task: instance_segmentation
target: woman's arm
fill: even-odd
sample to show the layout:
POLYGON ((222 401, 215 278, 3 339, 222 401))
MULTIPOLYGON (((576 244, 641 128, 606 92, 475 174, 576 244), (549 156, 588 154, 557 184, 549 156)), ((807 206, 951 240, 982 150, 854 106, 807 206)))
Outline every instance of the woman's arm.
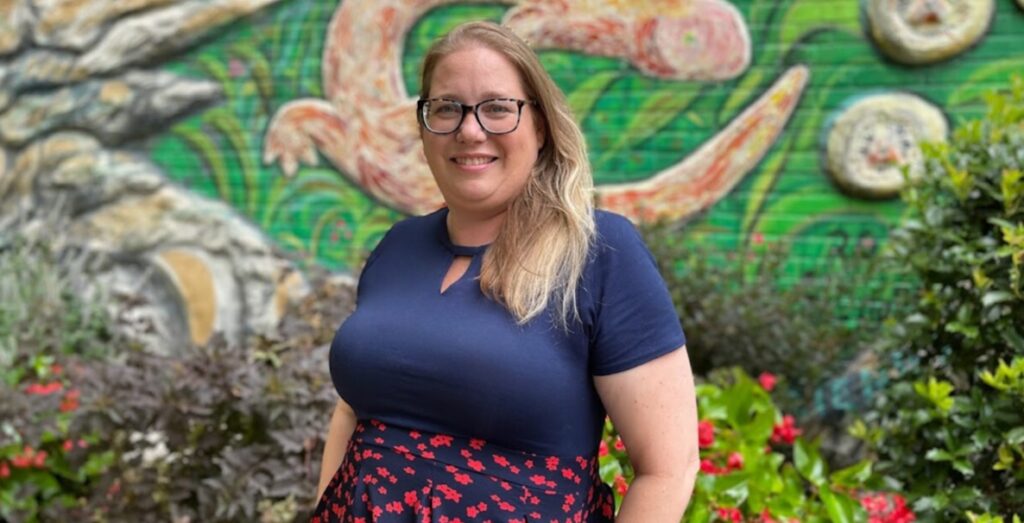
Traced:
POLYGON ((615 374, 595 377, 595 386, 609 415, 623 439, 636 474, 616 519, 617 523, 678 523, 685 512, 699 469, 699 453, 697 437, 697 410, 693 379, 685 346, 637 367, 615 374))
POLYGON ((332 414, 325 442, 324 452, 322 456, 320 478, 317 492, 319 501, 342 461, 356 424, 356 417, 352 408, 344 401, 339 399, 332 414))

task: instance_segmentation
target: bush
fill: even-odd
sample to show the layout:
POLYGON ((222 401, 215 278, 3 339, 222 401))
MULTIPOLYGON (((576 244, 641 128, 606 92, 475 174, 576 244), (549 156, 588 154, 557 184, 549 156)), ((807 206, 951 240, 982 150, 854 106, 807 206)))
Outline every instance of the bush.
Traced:
POLYGON ((858 249, 830 262, 830 266, 821 268, 822 277, 810 275, 793 285, 784 286, 789 249, 783 243, 755 246, 735 252, 696 242, 682 242, 679 231, 661 225, 645 229, 645 238, 659 265, 687 334, 689 351, 695 374, 706 375, 714 369, 738 366, 753 376, 768 371, 784 376, 786 382, 776 400, 787 410, 800 413, 802 421, 821 413, 811 409, 816 393, 825 381, 842 373, 855 355, 864 350, 876 336, 871 330, 860 328, 856 302, 851 304, 851 297, 864 296, 870 290, 877 294, 873 300, 886 293, 890 307, 901 307, 896 285, 882 279, 878 260, 872 249, 858 249))
MULTIPOLYGON (((861 521, 896 522, 914 522, 914 516, 903 504, 901 495, 875 492, 881 486, 869 462, 864 461, 831 474, 816 445, 804 439, 792 416, 782 414, 772 401, 768 391, 774 386, 773 376, 765 374, 756 382, 739 368, 729 372, 716 372, 713 378, 714 384, 704 384, 697 387, 701 470, 684 521, 698 523, 712 521, 805 522, 822 521, 845 522, 861 521)), ((627 452, 608 421, 600 452, 601 477, 612 486, 618 503, 626 492, 633 475, 627 452)))
POLYGON ((312 294, 283 319, 278 339, 252 339, 246 347, 218 341, 171 355, 150 354, 126 343, 113 343, 102 351, 103 359, 56 353, 50 344, 21 342, 0 389, 0 521, 262 521, 268 523, 307 520, 313 505, 326 426, 336 398, 326 366, 326 345, 339 321, 352 310, 354 294, 349 281, 319 275, 312 294))
POLYGON ((79 409, 80 389, 69 368, 81 360, 106 355, 110 346, 120 340, 107 328, 110 318, 102 295, 84 296, 80 291, 88 286, 85 276, 89 264, 97 260, 94 256, 53 246, 44 235, 47 228, 61 225, 53 216, 42 216, 30 224, 25 216, 18 216, 0 234, 0 520, 30 521, 66 519, 56 516, 76 505, 105 471, 114 456, 96 447, 99 435, 70 427, 79 409))
POLYGON ((907 267, 921 282, 919 300, 911 314, 888 332, 883 358, 899 357, 908 363, 892 370, 892 381, 857 432, 869 442, 880 460, 878 469, 906 485, 915 505, 925 521, 965 521, 968 511, 1008 515, 1024 508, 1024 409, 1012 386, 994 386, 989 376, 1007 374, 1024 353, 1024 157, 1024 81, 1017 78, 1008 92, 989 95, 987 117, 960 125, 949 143, 924 146, 927 162, 921 179, 904 192, 909 211, 900 228, 892 234, 890 245, 894 258, 907 267))

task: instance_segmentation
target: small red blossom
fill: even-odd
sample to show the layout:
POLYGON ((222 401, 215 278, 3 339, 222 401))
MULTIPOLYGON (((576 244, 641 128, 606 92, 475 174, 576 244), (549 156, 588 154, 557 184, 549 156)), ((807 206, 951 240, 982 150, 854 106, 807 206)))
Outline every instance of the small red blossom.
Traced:
POLYGON ((716 465, 712 460, 708 459, 702 459, 700 463, 700 468, 701 472, 711 475, 715 475, 726 474, 727 470, 716 465))
POLYGON ((714 433, 715 429, 713 423, 708 420, 701 420, 698 425, 698 442, 700 448, 707 448, 714 444, 715 438, 714 433))
POLYGON ((738 508, 732 507, 721 507, 717 509, 717 514, 719 518, 725 521, 735 522, 738 523, 743 521, 743 517, 741 512, 738 508))
POLYGON ((73 441, 69 439, 64 441, 62 445, 62 449, 66 452, 69 452, 73 450, 75 445, 73 441))
POLYGON ((873 495, 869 493, 860 498, 860 502, 862 506, 868 513, 869 523, 911 523, 916 521, 916 516, 906 505, 905 499, 901 496, 897 494, 893 494, 877 493, 873 495))
POLYGON ((771 373, 767 372, 762 372, 758 377, 758 381, 761 386, 765 391, 770 392, 774 389, 777 383, 777 377, 771 373))
POLYGON ((781 423, 777 424, 773 427, 773 432, 771 437, 771 441, 776 444, 780 443, 793 444, 796 438, 802 433, 801 429, 795 427, 795 419, 790 415, 785 415, 781 423))
POLYGON ((622 475, 618 475, 614 480, 614 487, 619 494, 625 496, 630 486, 622 475))
POLYGON ((30 395, 47 395, 56 393, 63 389, 63 385, 59 382, 55 381, 47 384, 35 383, 30 384, 25 388, 25 392, 30 395))
POLYGON ((9 477, 11 473, 10 468, 7 462, 0 462, 0 478, 5 478, 9 477))
POLYGON ((59 375, 63 373, 63 367, 59 364, 55 363, 50 366, 50 372, 56 375, 59 375))
POLYGON ((614 443, 614 447, 617 451, 624 452, 626 449, 625 445, 621 438, 617 436, 615 441, 614 443))
POLYGON ((735 470, 743 468, 744 464, 743 456, 738 452, 734 452, 729 455, 727 462, 727 466, 729 470, 735 470))
POLYGON ((759 523, 779 523, 772 516, 768 508, 765 508, 760 515, 759 523))
POLYGON ((764 244, 765 240, 764 234, 760 232, 756 232, 752 235, 751 240, 754 245, 760 245, 764 244))
POLYGON ((599 456, 605 456, 609 454, 609 448, 605 440, 603 439, 602 439, 599 444, 599 453, 598 451, 599 456))

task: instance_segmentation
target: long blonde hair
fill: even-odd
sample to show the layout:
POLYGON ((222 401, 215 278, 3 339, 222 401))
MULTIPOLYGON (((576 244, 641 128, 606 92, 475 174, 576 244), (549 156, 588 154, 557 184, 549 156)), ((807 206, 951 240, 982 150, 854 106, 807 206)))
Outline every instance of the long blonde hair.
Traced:
POLYGON ((429 93, 434 69, 443 57, 453 52, 476 45, 483 46, 502 54, 518 69, 528 96, 535 101, 542 116, 546 139, 524 189, 510 204, 498 235, 483 258, 480 280, 481 290, 488 296, 504 304, 521 325, 545 311, 551 300, 558 305, 558 324, 564 328, 579 317, 576 300, 576 291, 586 265, 595 233, 593 210, 593 184, 584 137, 573 117, 564 96, 527 44, 508 29, 490 22, 470 22, 457 27, 431 46, 424 58, 421 91, 425 96, 429 93))

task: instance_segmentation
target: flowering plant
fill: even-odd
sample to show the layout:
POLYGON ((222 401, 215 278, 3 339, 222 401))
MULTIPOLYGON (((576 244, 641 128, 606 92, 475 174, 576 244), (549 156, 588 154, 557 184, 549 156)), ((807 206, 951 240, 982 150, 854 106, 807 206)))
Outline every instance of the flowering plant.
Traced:
MULTIPOLYGON (((902 497, 896 494, 880 492, 881 480, 873 474, 871 462, 864 461, 831 474, 815 443, 803 439, 793 417, 779 412, 769 394, 776 384, 776 377, 765 372, 756 381, 740 369, 713 376, 712 382, 697 386, 699 420, 700 471, 684 522, 726 521, 735 522, 823 522, 908 523, 914 520, 914 514, 908 510, 902 497)), ((609 420, 600 450, 601 478, 612 486, 618 504, 627 491, 634 474, 627 452, 609 420)))
POLYGON ((10 373, 0 385, 0 392, 4 399, 0 404, 0 472, 0 520, 8 518, 32 520, 53 518, 56 510, 61 511, 79 504, 79 498, 87 493, 92 483, 105 472, 113 459, 112 453, 94 451, 95 435, 77 432, 72 421, 79 407, 80 393, 64 368, 54 357, 39 355, 19 367, 19 373, 10 373))

